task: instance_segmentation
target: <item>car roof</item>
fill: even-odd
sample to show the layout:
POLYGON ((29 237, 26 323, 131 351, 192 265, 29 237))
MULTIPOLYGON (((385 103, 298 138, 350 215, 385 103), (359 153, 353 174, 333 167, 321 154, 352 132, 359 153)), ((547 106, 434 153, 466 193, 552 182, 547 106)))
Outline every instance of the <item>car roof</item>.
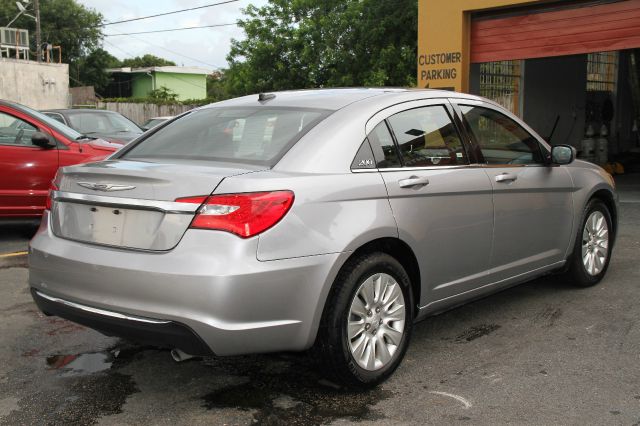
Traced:
POLYGON ((27 109, 25 109, 29 107, 23 105, 16 102, 5 100, 0 99, 0 105, 10 107, 22 111, 20 112, 28 113, 27 109))
POLYGON ((160 120, 158 119, 168 120, 173 118, 176 116, 161 116, 157 117, 152 117, 147 120, 147 121, 152 120, 160 120))
POLYGON ((258 94, 241 97, 210 104, 202 108, 257 106, 261 105, 279 107, 293 107, 338 110, 350 104, 372 97, 393 97, 402 94, 415 93, 417 97, 426 98, 436 98, 449 97, 453 98, 462 97, 477 98, 476 96, 457 93, 458 92, 431 89, 388 88, 334 88, 330 89, 317 89, 271 92, 265 93, 266 97, 274 96, 261 101, 258 94))
POLYGON ((60 113, 64 114, 67 113, 72 113, 72 114, 77 112, 90 113, 109 113, 118 114, 117 112, 113 111, 97 109, 81 108, 74 108, 72 109, 49 109, 41 110, 41 112, 60 113))

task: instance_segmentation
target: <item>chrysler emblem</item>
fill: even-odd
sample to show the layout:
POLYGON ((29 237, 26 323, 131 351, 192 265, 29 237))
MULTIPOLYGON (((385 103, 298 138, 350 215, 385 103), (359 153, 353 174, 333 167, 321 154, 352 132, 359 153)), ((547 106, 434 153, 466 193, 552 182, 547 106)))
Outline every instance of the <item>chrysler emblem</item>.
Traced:
POLYGON ((97 191, 106 191, 104 192, 119 191, 130 190, 136 188, 135 186, 129 185, 104 184, 99 183, 83 182, 77 182, 77 184, 85 188, 97 191))

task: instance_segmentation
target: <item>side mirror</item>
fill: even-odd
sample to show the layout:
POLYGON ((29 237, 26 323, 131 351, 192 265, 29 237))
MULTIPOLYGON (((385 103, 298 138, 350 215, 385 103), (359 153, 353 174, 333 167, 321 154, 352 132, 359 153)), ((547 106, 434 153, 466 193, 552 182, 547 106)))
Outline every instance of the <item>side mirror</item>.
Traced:
POLYGON ((38 146, 42 148, 55 148, 57 144, 53 141, 44 133, 37 131, 33 133, 31 138, 32 144, 38 146))
POLYGON ((552 146, 551 155, 551 160, 552 164, 563 165, 570 164, 575 160, 576 156, 576 149, 569 145, 556 145, 552 146))

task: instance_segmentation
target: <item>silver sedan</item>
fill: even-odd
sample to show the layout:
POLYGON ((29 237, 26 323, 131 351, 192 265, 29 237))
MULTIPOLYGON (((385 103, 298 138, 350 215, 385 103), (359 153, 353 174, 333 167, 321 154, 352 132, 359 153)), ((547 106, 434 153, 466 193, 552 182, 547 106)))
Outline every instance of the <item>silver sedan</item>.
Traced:
POLYGON ((474 96, 434 90, 338 89, 269 93, 229 100, 194 110, 157 129, 153 129, 103 162, 64 167, 52 183, 47 211, 30 248, 30 287, 41 310, 110 334, 174 349, 175 359, 190 355, 228 355, 277 351, 316 350, 332 378, 352 386, 372 386, 386 379, 399 365, 408 346, 414 322, 461 304, 548 273, 564 273, 577 287, 597 284, 607 272, 617 226, 617 198, 611 176, 595 165, 575 159, 575 149, 561 145, 551 147, 522 121, 491 101, 474 96))

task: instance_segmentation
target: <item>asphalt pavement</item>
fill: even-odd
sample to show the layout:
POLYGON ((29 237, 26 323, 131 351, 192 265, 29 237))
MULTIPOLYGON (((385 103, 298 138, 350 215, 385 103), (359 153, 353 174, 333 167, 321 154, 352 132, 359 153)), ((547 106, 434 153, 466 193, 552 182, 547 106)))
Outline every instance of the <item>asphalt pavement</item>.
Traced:
POLYGON ((388 382, 369 392, 350 392, 322 379, 305 353, 197 359, 179 363, 172 361, 168 351, 132 345, 60 319, 41 315, 31 300, 27 286, 26 251, 28 229, 0 226, 0 424, 94 424, 105 425, 138 424, 192 425, 205 424, 357 424, 370 425, 407 424, 511 424, 640 425, 640 175, 629 175, 618 178, 621 196, 620 228, 611 266, 605 279, 596 287, 576 290, 556 275, 532 281, 421 322, 415 328, 413 340, 402 365, 388 382))

